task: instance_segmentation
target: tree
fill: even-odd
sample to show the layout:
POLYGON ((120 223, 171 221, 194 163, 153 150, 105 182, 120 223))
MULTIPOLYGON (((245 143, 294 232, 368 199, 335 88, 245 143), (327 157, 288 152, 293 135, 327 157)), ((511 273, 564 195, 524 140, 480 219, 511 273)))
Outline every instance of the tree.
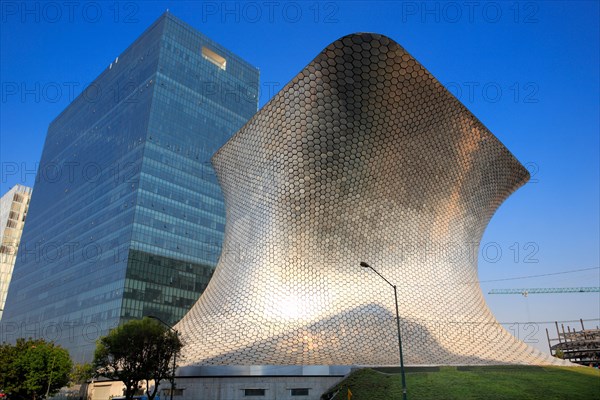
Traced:
POLYGON ((89 363, 82 364, 75 364, 70 374, 70 383, 69 381, 70 386, 80 384, 84 384, 93 377, 94 373, 94 367, 89 363))
POLYGON ((108 378, 122 381, 125 385, 125 398, 130 400, 134 395, 140 381, 146 381, 147 393, 149 400, 153 400, 157 392, 159 384, 163 380, 172 378, 173 370, 171 360, 179 354, 182 344, 176 332, 169 329, 154 319, 146 318, 139 320, 132 320, 112 330, 98 341, 94 359, 94 366, 98 374, 108 378), (150 380, 154 380, 154 388, 150 390, 150 380))
POLYGON ((69 382, 69 374, 73 365, 68 351, 59 346, 46 342, 42 338, 37 340, 20 338, 15 345, 3 343, 0 347, 0 388, 4 393, 8 394, 10 399, 18 400, 46 398, 58 392, 58 390, 69 382))

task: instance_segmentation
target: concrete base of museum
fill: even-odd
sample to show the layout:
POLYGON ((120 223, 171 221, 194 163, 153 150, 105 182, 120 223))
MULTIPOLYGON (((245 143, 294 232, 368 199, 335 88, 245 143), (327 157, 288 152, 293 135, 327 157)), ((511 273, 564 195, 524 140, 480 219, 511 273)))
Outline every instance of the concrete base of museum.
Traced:
MULTIPOLYGON (((273 400, 297 399, 308 400, 319 400, 321 395, 331 387, 341 380, 344 376, 240 376, 238 377, 197 377, 177 378, 176 384, 173 400, 246 400, 250 399, 273 400)), ((169 384, 161 387, 161 400, 169 399, 169 384)))
MULTIPOLYGON (((206 366, 180 368, 177 373, 176 385, 173 400, 245 400, 249 399, 274 400, 294 399, 303 400, 318 400, 325 391, 338 382, 351 371, 351 367, 347 366, 218 366, 214 367, 206 366)), ((159 392, 167 399, 170 392, 170 383, 162 382, 159 392)))

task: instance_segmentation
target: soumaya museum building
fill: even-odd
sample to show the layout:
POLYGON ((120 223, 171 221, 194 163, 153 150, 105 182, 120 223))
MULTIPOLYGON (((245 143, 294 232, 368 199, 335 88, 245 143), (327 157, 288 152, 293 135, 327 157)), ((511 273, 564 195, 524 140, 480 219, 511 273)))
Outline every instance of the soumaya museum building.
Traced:
POLYGON ((2 321, 4 341, 23 336, 44 336, 69 349, 76 362, 91 360, 97 338, 124 321, 154 315, 174 325, 189 309, 208 283, 220 253, 225 221, 223 198, 209 159, 257 110, 259 70, 166 12, 103 71, 49 126, 34 190, 2 321))
POLYGON ((359 264, 366 261, 397 287, 406 363, 413 365, 525 364, 554 363, 556 359, 522 343, 500 326, 486 305, 477 278, 477 258, 470 252, 441 253, 448 243, 479 243, 485 227, 500 204, 529 179, 529 173, 496 137, 402 47, 383 35, 354 33, 331 44, 309 64, 216 153, 213 160, 225 197, 227 214, 224 248, 234 243, 248 251, 237 258, 222 256, 212 279, 200 300, 176 327, 185 339, 183 372, 209 365, 394 365, 398 361, 394 299, 389 286, 359 264))
MULTIPOLYGON (((486 304, 477 278, 477 251, 468 246, 449 252, 448 244, 478 244, 495 210, 529 179, 529 173, 511 153, 460 101, 396 42, 380 34, 358 33, 343 37, 328 46, 257 113, 258 70, 166 13, 120 56, 50 125, 2 323, 19 333, 54 323, 76 327, 75 341, 64 335, 56 341, 70 349, 77 361, 91 357, 93 345, 86 330, 97 325, 101 334, 124 321, 152 314, 174 325, 185 345, 177 363, 177 399, 316 399, 354 366, 398 366, 398 333, 401 329, 405 364, 412 366, 526 364, 540 365, 567 364, 519 341, 500 325, 486 304), (87 173, 70 180, 44 176, 45 170, 67 169, 70 163, 87 173), (123 95, 90 101, 88 90, 118 88, 123 95), (76 249, 56 262, 56 243, 76 249), (393 294, 388 284, 397 286, 398 320, 393 294), (360 265, 370 264, 381 276, 360 265)), ((111 389, 102 381, 90 389, 92 399, 106 399, 111 389)))

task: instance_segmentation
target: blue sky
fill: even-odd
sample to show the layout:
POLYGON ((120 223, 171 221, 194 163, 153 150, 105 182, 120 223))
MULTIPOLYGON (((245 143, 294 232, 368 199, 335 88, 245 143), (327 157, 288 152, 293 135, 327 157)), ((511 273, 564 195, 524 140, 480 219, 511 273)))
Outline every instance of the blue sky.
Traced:
MULTIPOLYGON (((599 130, 600 15, 598 2, 506 2, 492 1, 470 2, 373 1, 233 2, 211 1, 149 2, 38 2, 2 1, 1 6, 1 75, 0 124, 1 194, 17 183, 33 185, 35 167, 40 157, 48 125, 67 104, 166 9, 261 69, 261 106, 331 42, 351 32, 367 31, 385 34, 402 45, 465 104, 529 169, 534 179, 505 202, 493 218, 481 242, 490 253, 480 254, 479 269, 482 281, 599 267, 599 130)), ((544 321, 600 318, 600 296, 596 294, 564 294, 560 295, 486 296, 490 306, 500 321, 544 321)), ((508 281, 481 283, 485 293, 491 288, 600 286, 599 269, 575 273, 508 281)), ((547 347, 541 324, 539 348, 547 347)))

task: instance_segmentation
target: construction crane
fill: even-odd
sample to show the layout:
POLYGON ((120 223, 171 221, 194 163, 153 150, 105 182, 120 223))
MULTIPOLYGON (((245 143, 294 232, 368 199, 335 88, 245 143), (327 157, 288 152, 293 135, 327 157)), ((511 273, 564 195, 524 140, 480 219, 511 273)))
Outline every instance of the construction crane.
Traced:
POLYGON ((506 289, 493 289, 488 292, 488 294, 520 294, 526 297, 530 294, 560 293, 587 293, 600 292, 600 287, 569 287, 567 288, 528 288, 506 289))

